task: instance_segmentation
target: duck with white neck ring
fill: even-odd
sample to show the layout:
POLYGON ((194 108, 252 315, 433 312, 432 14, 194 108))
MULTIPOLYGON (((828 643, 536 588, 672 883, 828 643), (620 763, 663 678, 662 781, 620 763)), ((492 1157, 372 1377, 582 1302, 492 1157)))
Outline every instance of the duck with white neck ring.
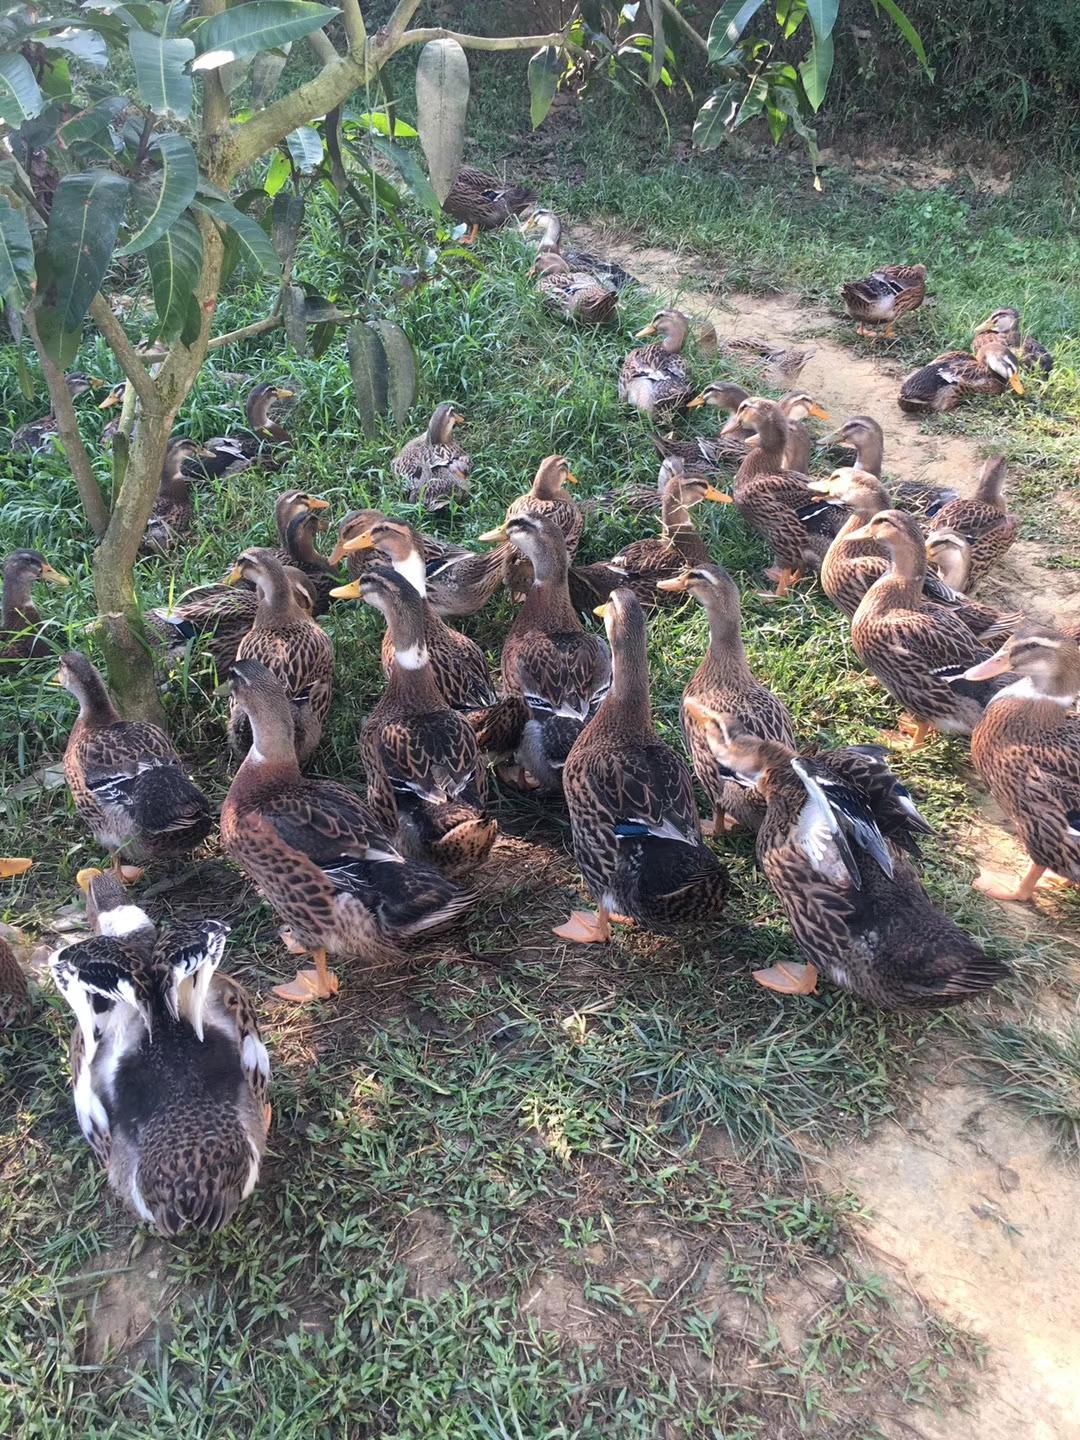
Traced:
POLYGON ((328 956, 339 956, 381 967, 401 959, 401 946, 413 937, 451 925, 474 904, 475 897, 427 863, 405 858, 365 802, 343 784, 304 777, 298 765, 291 703, 280 681, 256 661, 237 661, 232 680, 234 705, 245 713, 253 734, 252 747, 237 773, 222 810, 221 833, 224 850, 255 884, 287 926, 282 938, 292 954, 311 954, 315 965, 273 991, 281 998, 300 1003, 333 997, 340 983, 328 967, 328 956))
POLYGON ((128 1208, 163 1235, 173 1237, 191 1230, 213 1232, 228 1222, 257 1183, 270 1117, 267 1101, 270 1066, 249 996, 236 981, 216 973, 230 927, 217 920, 203 920, 179 933, 159 936, 150 918, 129 900, 115 878, 92 869, 78 873, 93 937, 57 951, 49 960, 52 978, 77 1017, 70 1049, 73 1089, 80 1129, 107 1171, 111 1188, 128 1208))
POLYGON ((1080 687, 1080 652, 1073 640, 1048 627, 1028 626, 1014 634, 993 656, 966 671, 968 680, 984 680, 1010 672, 1017 677, 997 691, 971 735, 972 757, 979 775, 1017 829, 1031 863, 1024 877, 1010 884, 983 871, 974 886, 995 900, 1029 902, 1047 871, 1074 884, 1080 883, 1080 718, 1073 712, 1080 687))
POLYGON ((554 933, 562 939, 579 943, 604 943, 612 939, 611 920, 636 922, 651 930, 666 931, 684 924, 715 919, 723 908, 729 889, 727 870, 703 842, 692 775, 685 761, 659 738, 652 723, 644 614, 632 592, 618 589, 598 612, 604 620, 613 659, 612 683, 604 702, 576 741, 564 766, 563 787, 570 816, 573 853, 598 909, 594 912, 575 911, 554 933))
POLYGON ((367 802, 405 855, 430 861, 449 874, 471 870, 487 859, 499 827, 487 814, 487 772, 480 755, 475 732, 463 716, 448 705, 435 678, 425 641, 422 599, 410 583, 390 569, 376 568, 343 590, 379 610, 386 619, 393 655, 386 691, 372 711, 361 733, 361 749, 368 781, 367 802))

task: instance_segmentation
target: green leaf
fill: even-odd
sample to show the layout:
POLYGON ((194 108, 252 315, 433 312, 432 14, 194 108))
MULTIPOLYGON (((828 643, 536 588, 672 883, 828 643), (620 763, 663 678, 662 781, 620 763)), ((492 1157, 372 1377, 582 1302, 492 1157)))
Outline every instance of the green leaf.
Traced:
POLYGON ((530 114, 532 129, 537 129, 550 110, 563 69, 561 58, 557 46, 544 46, 530 58, 527 70, 530 95, 530 114))
POLYGON ((416 398, 418 389, 415 356, 411 345, 403 329, 395 323, 385 320, 377 320, 370 323, 377 333, 382 343, 386 359, 388 404, 395 425, 399 430, 407 423, 408 413, 416 398))
POLYGON ((780 109, 770 104, 766 107, 767 119, 774 144, 778 144, 783 135, 787 129, 790 122, 790 117, 780 109))
POLYGON ((820 159, 816 131, 806 123, 803 112, 800 92, 788 85, 773 85, 771 96, 772 103, 788 115, 797 134, 806 142, 811 162, 815 172, 814 189, 821 190, 821 183, 818 173, 820 169, 820 159))
POLYGON ((834 49, 832 38, 823 39, 816 35, 809 56, 798 66, 807 98, 813 110, 818 111, 824 99, 833 65, 834 49))
POLYGON ((401 209, 402 197, 391 182, 370 167, 358 145, 345 138, 344 145, 358 161, 366 176, 365 189, 369 181, 379 201, 388 208, 395 211, 401 209))
POLYGON ((192 66, 193 70, 212 69, 239 58, 282 46, 321 28, 341 13, 339 9, 300 0, 253 0, 253 3, 237 5, 203 22, 194 32, 197 57, 192 66))
POLYGON ((436 216, 441 216, 441 204, 435 191, 414 157, 407 151, 386 140, 376 137, 373 141, 375 148, 395 165, 408 187, 420 202, 436 216))
POLYGON ((141 251, 158 239, 188 207, 195 196, 199 179, 197 159, 189 140, 177 134, 169 133, 155 136, 148 149, 162 158, 161 184, 152 194, 152 204, 139 207, 140 228, 116 254, 126 256, 141 251))
POLYGON ((443 39, 427 42, 421 51, 416 70, 417 126, 430 177, 430 186, 441 207, 455 180, 462 163, 464 151, 465 120, 470 90, 469 64, 463 48, 455 40, 443 39))
POLYGON ((255 219, 241 211, 223 196, 211 192, 209 187, 202 185, 194 205, 222 225, 226 226, 239 241, 241 259, 255 273, 275 277, 281 275, 281 265, 270 238, 255 219))
POLYGON ((807 0, 807 7, 815 36, 819 40, 824 41, 830 37, 834 29, 838 12, 839 0, 807 0))
POLYGON ((370 439, 378 438, 377 416, 386 412, 389 402, 389 382, 386 352, 380 336, 367 324, 359 323, 350 327, 347 336, 349 362, 360 419, 365 435, 370 439))
POLYGON ((0 53, 0 120, 14 127, 40 113, 44 99, 30 66, 20 53, 0 53))
MULTIPOLYGON (((77 115, 59 127, 57 134, 63 147, 74 149, 81 145, 97 141, 121 112, 132 103, 127 96, 110 96, 89 109, 77 115)), ((106 142, 108 155, 114 153, 111 142, 106 142)))
POLYGON ((72 26, 53 32, 37 36, 37 42, 48 50, 57 50, 65 52, 84 62, 103 70, 106 66, 108 55, 106 42, 103 36, 91 29, 72 26))
POLYGON ((184 68, 195 55, 195 45, 188 38, 167 38, 135 28, 129 32, 128 43, 135 69, 140 100, 157 115, 171 115, 180 120, 186 119, 191 111, 193 99, 193 80, 184 68))
POLYGON ((0 298, 17 309, 21 309, 33 298, 35 277, 34 255, 31 236, 24 213, 0 194, 0 298))
POLYGON ((882 9, 888 14, 916 54, 923 68, 932 81, 935 73, 928 63, 922 40, 905 13, 894 0, 873 0, 875 11, 882 9))
POLYGON ((131 180, 102 169, 62 178, 55 193, 46 234, 38 263, 39 291, 43 310, 53 311, 61 331, 70 334, 79 328, 111 262, 120 225, 131 188, 131 180))
POLYGON ((293 168, 291 159, 279 150, 274 152, 264 183, 264 190, 271 197, 275 196, 283 187, 291 176, 293 168))
POLYGON ((743 87, 739 82, 731 82, 716 89, 705 103, 695 119, 692 140, 694 147, 704 151, 715 149, 721 142, 734 119, 738 106, 738 99, 743 87))
MULTIPOLYGON (((354 116, 349 116, 348 120, 385 136, 389 136, 391 132, 389 116, 381 110, 363 112, 354 116)), ((394 133, 397 138, 418 138, 419 132, 410 125, 403 121, 395 118, 394 125, 394 133)))
POLYGON ((750 21, 763 4, 765 0, 726 0, 714 18, 708 35, 708 52, 710 61, 721 62, 732 52, 750 21))
POLYGON ((283 268, 291 265, 302 228, 305 210, 305 202, 302 195, 283 193, 275 197, 272 209, 271 242, 283 268))
POLYGON ((776 18, 785 39, 792 38, 807 15, 807 0, 779 0, 776 10, 776 18))
POLYGON ((190 344, 199 333, 198 300, 193 317, 190 305, 201 274, 203 259, 203 246, 198 224, 191 212, 186 210, 160 238, 148 247, 146 256, 158 322, 157 338, 170 342, 180 336, 185 344, 190 344), (194 323, 194 336, 190 331, 194 323))
POLYGON ((320 133, 311 126, 303 125, 286 136, 286 144, 295 166, 303 174, 310 174, 323 160, 323 141, 320 133))
POLYGON ((648 0, 653 30, 648 77, 648 85, 654 89, 661 80, 664 72, 664 61, 666 48, 662 0, 648 0))

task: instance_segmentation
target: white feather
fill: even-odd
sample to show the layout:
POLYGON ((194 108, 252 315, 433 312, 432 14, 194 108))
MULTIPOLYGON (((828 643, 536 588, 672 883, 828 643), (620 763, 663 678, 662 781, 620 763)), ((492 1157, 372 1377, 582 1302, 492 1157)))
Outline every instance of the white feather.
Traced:
POLYGON ((100 913, 97 926, 99 935, 115 938, 121 938, 132 934, 151 925, 149 918, 142 909, 134 905, 123 905, 100 913))
POLYGON ((241 1059, 243 1068, 248 1072, 256 1071, 265 1079, 269 1079, 270 1069, 268 1049, 254 1033, 244 1036, 241 1049, 241 1059))

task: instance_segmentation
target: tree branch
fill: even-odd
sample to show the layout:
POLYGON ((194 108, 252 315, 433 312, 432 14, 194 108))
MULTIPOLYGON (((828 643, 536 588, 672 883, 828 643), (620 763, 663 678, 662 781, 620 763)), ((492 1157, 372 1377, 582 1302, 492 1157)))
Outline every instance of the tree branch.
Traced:
POLYGON ((146 411, 152 413, 160 410, 160 398, 154 380, 133 346, 122 325, 100 292, 91 303, 89 312, 95 323, 117 358, 126 376, 134 388, 146 411))
POLYGON ((317 61, 324 66, 341 58, 330 39, 323 30, 316 30, 309 33, 305 38, 308 45, 317 61))
POLYGON ((401 48, 401 39, 414 15, 420 7, 421 0, 400 0, 387 23, 378 29, 370 47, 377 53, 372 57, 374 69, 378 69, 388 57, 401 48))
POLYGON ((355 55, 361 55, 367 41, 367 33, 358 0, 341 0, 343 25, 345 29, 350 51, 355 55))
POLYGON ((41 341, 34 308, 30 306, 24 312, 25 325, 31 336, 49 390, 52 412, 56 419, 58 433, 78 488, 85 513, 96 536, 103 536, 109 524, 109 511, 81 436, 70 392, 63 372, 47 354, 41 341))
POLYGON ((439 27, 408 30, 401 35, 397 50, 439 39, 453 39, 465 49, 488 51, 507 51, 523 49, 537 49, 549 46, 565 46, 567 33, 563 31, 542 35, 493 37, 465 34, 439 27))
POLYGON ((671 0, 661 0, 664 11, 672 18, 685 35, 707 55, 708 51, 708 42, 682 14, 671 0))
MULTIPOLYGON (((226 180, 254 163, 294 129, 335 108, 366 80, 367 70, 364 58, 337 55, 335 59, 327 63, 317 75, 260 111, 235 131, 226 180)), ((221 184, 223 178, 217 178, 216 183, 221 184)))
MULTIPOLYGON (((281 327, 284 323, 284 316, 279 310, 272 315, 236 330, 214 337, 209 341, 208 350, 213 351, 230 344, 245 340, 281 327)), ((325 318, 338 325, 346 324, 363 318, 370 312, 349 314, 335 310, 334 314, 327 314, 325 318)))
MULTIPOLYGON (((212 69, 203 73, 203 103, 200 130, 204 136, 227 123, 229 118, 229 99, 221 79, 220 70, 212 69)), ((208 19, 224 13, 226 0, 202 0, 201 14, 208 19)))

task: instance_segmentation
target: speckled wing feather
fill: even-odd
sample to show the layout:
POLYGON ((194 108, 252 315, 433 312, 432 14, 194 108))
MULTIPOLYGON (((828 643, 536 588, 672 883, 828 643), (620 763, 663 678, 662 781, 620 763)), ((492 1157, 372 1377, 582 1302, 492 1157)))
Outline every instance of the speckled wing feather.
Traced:
POLYGON ((477 801, 483 803, 477 778, 480 769, 475 733, 455 711, 448 711, 413 717, 408 722, 392 721, 377 726, 376 736, 379 761, 395 791, 409 791, 427 803, 438 804, 465 797, 470 790, 477 801))
POLYGON ((216 1002, 234 1030, 242 1069, 257 1104, 262 1108, 267 1104, 270 1078, 269 1056, 262 1038, 254 1005, 247 991, 233 978, 219 974, 215 976, 210 995, 210 1000, 216 1002))
POLYGON ((533 711, 572 714, 584 719, 595 711, 611 684, 611 658, 606 642, 598 635, 583 630, 565 634, 547 635, 534 630, 511 638, 504 654, 504 678, 507 689, 523 696, 533 711))

